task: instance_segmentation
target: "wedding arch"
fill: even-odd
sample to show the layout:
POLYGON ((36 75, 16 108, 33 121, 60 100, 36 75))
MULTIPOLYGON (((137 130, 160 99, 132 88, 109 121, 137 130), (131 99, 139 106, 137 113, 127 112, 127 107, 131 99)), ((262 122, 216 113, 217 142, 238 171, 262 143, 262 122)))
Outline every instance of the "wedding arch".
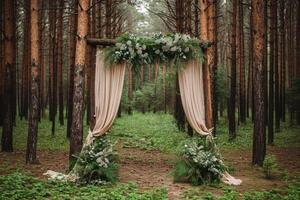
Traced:
MULTIPOLYGON (((133 35, 123 35, 116 40, 100 39, 88 39, 88 43, 96 48, 95 93, 95 124, 94 129, 90 130, 83 148, 84 149, 92 145, 95 138, 105 135, 112 126, 117 114, 121 99, 125 74, 126 65, 137 71, 144 65, 164 65, 168 67, 172 66, 178 73, 178 79, 182 103, 187 120, 193 129, 200 135, 208 138, 212 138, 212 128, 207 128, 205 121, 204 84, 209 84, 203 82, 203 63, 204 59, 203 52, 210 45, 187 35, 176 34, 168 35, 157 34, 152 37, 140 37, 133 35)), ((232 185, 237 185, 241 184, 241 180, 234 178, 225 171, 222 176, 222 181, 232 185)), ((60 174, 60 176, 70 179, 77 179, 76 164, 72 171, 66 176, 60 174)), ((55 177, 57 173, 49 171, 45 174, 55 177)))

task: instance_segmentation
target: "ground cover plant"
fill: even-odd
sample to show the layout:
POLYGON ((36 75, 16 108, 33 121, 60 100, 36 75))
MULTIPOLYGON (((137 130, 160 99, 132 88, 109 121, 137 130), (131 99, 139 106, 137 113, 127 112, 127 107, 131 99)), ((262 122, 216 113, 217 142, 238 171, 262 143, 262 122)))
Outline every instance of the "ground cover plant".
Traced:
MULTIPOLYGON (((195 187, 187 187, 184 183, 180 189, 173 182, 172 171, 178 160, 177 155, 185 149, 184 144, 200 143, 197 136, 191 137, 177 129, 172 116, 167 114, 135 113, 131 116, 124 115, 116 120, 115 125, 107 136, 112 143, 116 143, 114 149, 119 153, 119 181, 112 185, 108 184, 102 186, 95 183, 91 183, 87 185, 77 185, 69 183, 49 182, 41 175, 48 169, 55 169, 54 165, 59 163, 66 162, 65 168, 59 170, 67 170, 67 152, 68 141, 65 136, 63 127, 55 136, 48 135, 46 131, 51 125, 46 121, 42 121, 40 126, 41 132, 38 145, 42 150, 53 152, 54 159, 59 154, 66 161, 48 161, 52 164, 47 167, 48 160, 43 160, 43 157, 52 154, 40 154, 41 164, 33 168, 27 168, 22 159, 17 162, 12 161, 0 153, 0 159, 4 162, 0 163, 1 174, 0 189, 4 199, 11 195, 12 199, 25 199, 36 195, 38 200, 44 198, 53 199, 82 199, 95 198, 102 195, 107 199, 111 198, 122 199, 125 195, 127 199, 200 199, 235 199, 255 199, 263 198, 267 199, 271 196, 284 199, 296 199, 299 193, 296 173, 298 169, 297 160, 299 141, 297 127, 290 127, 288 123, 283 125, 282 132, 275 137, 275 146, 269 149, 276 158, 279 170, 271 180, 266 179, 262 168, 251 168, 249 160, 242 164, 251 147, 251 126, 247 124, 239 127, 236 141, 227 141, 227 129, 223 118, 219 120, 217 136, 214 141, 220 146, 220 153, 224 154, 224 161, 231 173, 243 176, 247 179, 241 187, 228 187, 222 184, 210 183, 195 187), (282 149, 289 150, 284 154, 280 153, 282 149), (162 176, 166 179, 161 183, 162 176), (278 186, 272 186, 273 181, 278 186), (25 168, 19 172, 19 168, 25 168), (135 182, 134 185, 127 182, 135 182), (175 193, 180 190, 180 194, 175 193), (141 175, 136 176, 137 172, 141 175), (137 171, 139 169, 144 171, 137 171)), ((23 141, 26 135, 22 128, 22 122, 18 122, 21 127, 16 129, 16 149, 21 155, 25 147, 23 141)), ((200 140, 202 146, 204 140, 200 140)))

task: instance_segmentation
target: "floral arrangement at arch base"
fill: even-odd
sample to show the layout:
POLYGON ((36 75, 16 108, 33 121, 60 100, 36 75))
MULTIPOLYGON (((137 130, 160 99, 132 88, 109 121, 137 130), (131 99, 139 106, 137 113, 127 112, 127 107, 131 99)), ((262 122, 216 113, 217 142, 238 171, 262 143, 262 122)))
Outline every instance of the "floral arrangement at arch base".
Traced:
POLYGON ((185 34, 173 34, 163 35, 159 33, 151 37, 140 37, 135 35, 125 34, 121 36, 116 39, 117 42, 116 45, 109 47, 104 50, 105 54, 105 61, 109 66, 120 63, 126 62, 132 66, 135 71, 138 71, 141 66, 145 65, 149 65, 157 63, 162 63, 167 64, 171 63, 177 68, 182 67, 184 63, 192 59, 197 59, 201 62, 203 62, 204 58, 203 50, 209 47, 210 43, 203 43, 198 39, 185 34))
POLYGON ((181 157, 177 162, 174 169, 173 173, 175 182, 186 182, 190 183, 194 185, 199 185, 209 183, 218 183, 222 180, 223 176, 226 171, 227 167, 225 165, 222 160, 221 154, 219 153, 211 136, 207 136, 206 141, 201 138, 199 138, 195 141, 190 142, 189 144, 185 144, 183 149, 179 156, 181 157))

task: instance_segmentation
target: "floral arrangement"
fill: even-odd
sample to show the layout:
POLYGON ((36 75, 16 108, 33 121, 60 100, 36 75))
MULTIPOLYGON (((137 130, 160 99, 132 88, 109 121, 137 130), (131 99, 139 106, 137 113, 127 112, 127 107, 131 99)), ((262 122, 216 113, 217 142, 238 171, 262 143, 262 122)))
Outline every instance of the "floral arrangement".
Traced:
POLYGON ((117 172, 118 168, 117 161, 117 153, 113 149, 113 145, 107 140, 105 136, 103 137, 96 137, 92 144, 84 147, 81 153, 78 158, 76 169, 76 173, 78 177, 77 182, 86 184, 87 183, 92 183, 103 184, 109 182, 115 182, 117 179, 117 172))
POLYGON ((197 38, 193 38, 188 35, 182 34, 171 34, 167 35, 157 34, 151 37, 139 37, 135 35, 126 34, 117 38, 117 42, 115 46, 110 47, 105 49, 105 60, 111 65, 117 63, 121 63, 125 61, 132 65, 134 69, 138 70, 139 66, 150 64, 153 64, 157 62, 168 63, 172 62, 176 66, 181 66, 182 63, 187 61, 190 59, 199 59, 201 62, 203 59, 203 49, 208 47, 209 43, 205 44, 200 42, 197 38))
POLYGON ((226 167, 222 160, 221 156, 214 147, 210 144, 204 143, 200 141, 194 141, 190 143, 185 145, 181 154, 181 158, 176 164, 174 172, 175 181, 180 182, 189 182, 193 184, 193 185, 197 185, 205 183, 209 183, 218 182, 221 180, 222 176, 226 169, 226 167))

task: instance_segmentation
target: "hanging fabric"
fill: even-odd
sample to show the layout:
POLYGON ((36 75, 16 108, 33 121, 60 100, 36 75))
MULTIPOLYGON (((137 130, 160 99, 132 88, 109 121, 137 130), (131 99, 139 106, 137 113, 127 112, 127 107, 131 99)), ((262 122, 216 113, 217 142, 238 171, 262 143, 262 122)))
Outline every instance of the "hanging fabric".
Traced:
POLYGON ((188 61, 186 65, 178 71, 178 78, 179 84, 182 103, 187 119, 189 123, 194 130, 201 135, 205 136, 211 134, 212 130, 207 128, 205 124, 205 110, 203 86, 203 80, 202 65, 198 62, 194 60, 190 60, 192 61, 188 61))
POLYGON ((92 138, 95 137, 100 136, 106 133, 111 127, 115 118, 116 118, 120 103, 122 94, 125 72, 126 64, 117 64, 114 66, 106 67, 105 65, 103 51, 99 49, 97 50, 96 61, 95 88, 95 119, 96 117, 94 129, 89 131, 89 134, 87 138, 87 144, 90 144, 92 142, 92 138))

